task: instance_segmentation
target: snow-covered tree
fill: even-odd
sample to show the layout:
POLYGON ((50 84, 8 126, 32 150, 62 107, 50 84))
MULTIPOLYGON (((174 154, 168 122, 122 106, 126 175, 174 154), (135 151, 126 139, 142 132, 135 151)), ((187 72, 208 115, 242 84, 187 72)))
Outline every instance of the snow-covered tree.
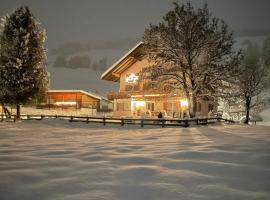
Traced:
MULTIPOLYGON (((267 38, 266 39, 263 44, 262 51, 262 59, 264 63, 263 63, 268 70, 269 73, 270 70, 270 36, 267 38)), ((269 79, 267 87, 268 86, 269 89, 270 87, 270 77, 269 79)))
POLYGON ((238 84, 240 95, 245 105, 246 116, 245 123, 249 123, 250 117, 250 110, 256 106, 260 106, 259 105, 262 101, 261 97, 259 96, 266 87, 269 80, 269 71, 267 57, 264 53, 262 54, 259 48, 256 44, 249 42, 251 41, 247 41, 243 44, 247 47, 244 50, 244 57, 243 61, 241 65, 241 72, 238 78, 238 84))
POLYGON ((11 15, 6 17, 4 21, 2 32, 0 39, 1 50, 0 55, 0 81, 1 89, 3 89, 2 99, 9 104, 16 105, 17 109, 17 117, 20 118, 20 105, 33 101, 33 99, 41 99, 46 93, 48 86, 48 74, 44 68, 44 64, 46 57, 46 52, 44 47, 45 37, 45 32, 36 18, 35 18, 26 5, 15 10, 11 15))
POLYGON ((264 62, 265 65, 269 67, 268 68, 270 67, 270 37, 269 37, 264 41, 262 51, 262 58, 264 62))
POLYGON ((174 9, 170 11, 163 17, 163 21, 156 25, 151 25, 144 31, 143 41, 145 45, 145 51, 152 62, 155 66, 149 67, 148 75, 150 73, 152 78, 162 83, 172 83, 171 88, 183 91, 189 102, 189 109, 190 117, 196 116, 197 107, 196 109, 197 102, 200 98, 211 97, 217 93, 218 89, 223 87, 223 81, 227 82, 232 78, 240 59, 240 52, 234 52, 233 48, 234 42, 232 32, 229 31, 226 23, 212 16, 208 9, 207 5, 196 10, 190 3, 180 5, 174 2, 174 9))

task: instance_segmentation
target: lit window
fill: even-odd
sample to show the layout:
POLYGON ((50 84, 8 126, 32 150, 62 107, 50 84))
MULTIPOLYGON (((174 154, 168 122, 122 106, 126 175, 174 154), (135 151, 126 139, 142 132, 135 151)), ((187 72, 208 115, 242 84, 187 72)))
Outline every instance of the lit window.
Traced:
POLYGON ((127 83, 134 83, 138 82, 139 78, 138 74, 131 73, 133 74, 127 74, 125 80, 127 83))

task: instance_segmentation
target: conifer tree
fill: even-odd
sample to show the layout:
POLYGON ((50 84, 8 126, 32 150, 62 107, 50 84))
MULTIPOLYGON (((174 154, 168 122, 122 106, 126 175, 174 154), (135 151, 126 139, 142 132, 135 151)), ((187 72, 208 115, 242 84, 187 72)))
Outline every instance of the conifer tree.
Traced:
POLYGON ((17 111, 17 117, 20 118, 20 105, 33 101, 35 99, 41 99, 46 93, 48 86, 48 74, 44 68, 44 64, 46 57, 46 52, 44 47, 45 37, 45 32, 36 18, 32 14, 27 6, 22 6, 15 10, 11 15, 4 18, 1 36, 0 37, 0 44, 1 48, 0 55, 0 84, 2 91, 1 98, 4 102, 2 103, 8 103, 12 105, 16 105, 17 111))

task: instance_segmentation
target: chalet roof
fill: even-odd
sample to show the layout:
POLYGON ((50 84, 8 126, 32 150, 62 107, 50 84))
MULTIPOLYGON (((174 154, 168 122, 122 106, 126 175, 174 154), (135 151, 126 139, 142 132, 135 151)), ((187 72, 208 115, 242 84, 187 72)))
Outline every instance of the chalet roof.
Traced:
POLYGON ((118 60, 101 75, 101 79, 110 81, 119 82, 121 73, 125 71, 127 69, 139 59, 137 58, 140 58, 142 54, 140 50, 143 44, 143 42, 140 42, 137 44, 129 51, 122 57, 118 60))
POLYGON ((71 92, 69 93, 78 92, 94 98, 99 100, 103 99, 102 100, 110 101, 108 99, 104 97, 93 93, 88 91, 80 90, 48 90, 48 92, 53 93, 66 93, 71 92))

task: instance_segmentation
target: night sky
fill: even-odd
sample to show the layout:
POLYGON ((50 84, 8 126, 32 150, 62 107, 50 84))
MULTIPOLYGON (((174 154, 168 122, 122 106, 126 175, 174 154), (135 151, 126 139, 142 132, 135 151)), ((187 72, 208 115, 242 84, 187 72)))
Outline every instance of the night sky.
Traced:
MULTIPOLYGON (((48 49, 48 59, 53 61, 54 57, 50 53, 50 51, 62 44, 73 42, 81 43, 104 44, 115 41, 123 42, 127 41, 126 49, 119 49, 119 51, 105 51, 97 53, 93 51, 93 55, 102 57, 101 53, 108 57, 108 67, 120 57, 125 51, 133 46, 129 41, 139 41, 145 28, 150 23, 156 23, 160 21, 163 15, 173 7, 171 3, 176 0, 96 0, 1 0, 0 13, 1 16, 11 12, 21 5, 28 5, 34 14, 40 21, 47 33, 47 38, 46 45, 48 49)), ((238 37, 258 37, 270 35, 270 11, 269 13, 270 4, 270 0, 208 0, 209 8, 214 16, 225 20, 238 37)), ((90 76, 92 81, 88 82, 87 75, 83 83, 79 83, 73 86, 65 83, 63 73, 60 77, 53 76, 54 70, 49 68, 52 75, 52 79, 51 88, 64 89, 86 89, 99 90, 100 88, 95 86, 95 76, 90 76)), ((195 0, 190 2, 196 7, 203 5, 206 1, 195 0)), ((77 73, 73 71, 64 71, 76 80, 77 73)), ((106 82, 101 88, 101 93, 106 93, 106 82)), ((100 79, 97 74, 96 79, 100 79)), ((177 1, 181 3, 186 1, 177 1)))
MULTIPOLYGON (((47 42, 49 47, 66 42, 77 41, 96 41, 100 42, 109 41, 115 39, 141 37, 145 27, 150 23, 157 23, 165 13, 172 8, 171 0, 81 0, 1 0, 0 13, 1 16, 11 12, 20 5, 29 5, 32 10, 46 29, 48 38, 47 42)), ((270 0, 208 0, 210 11, 216 16, 225 20, 230 26, 230 28, 237 31, 242 30, 270 30, 270 25, 269 21, 270 17, 270 0)), ((196 7, 202 5, 205 1, 196 0, 191 2, 196 7)))

